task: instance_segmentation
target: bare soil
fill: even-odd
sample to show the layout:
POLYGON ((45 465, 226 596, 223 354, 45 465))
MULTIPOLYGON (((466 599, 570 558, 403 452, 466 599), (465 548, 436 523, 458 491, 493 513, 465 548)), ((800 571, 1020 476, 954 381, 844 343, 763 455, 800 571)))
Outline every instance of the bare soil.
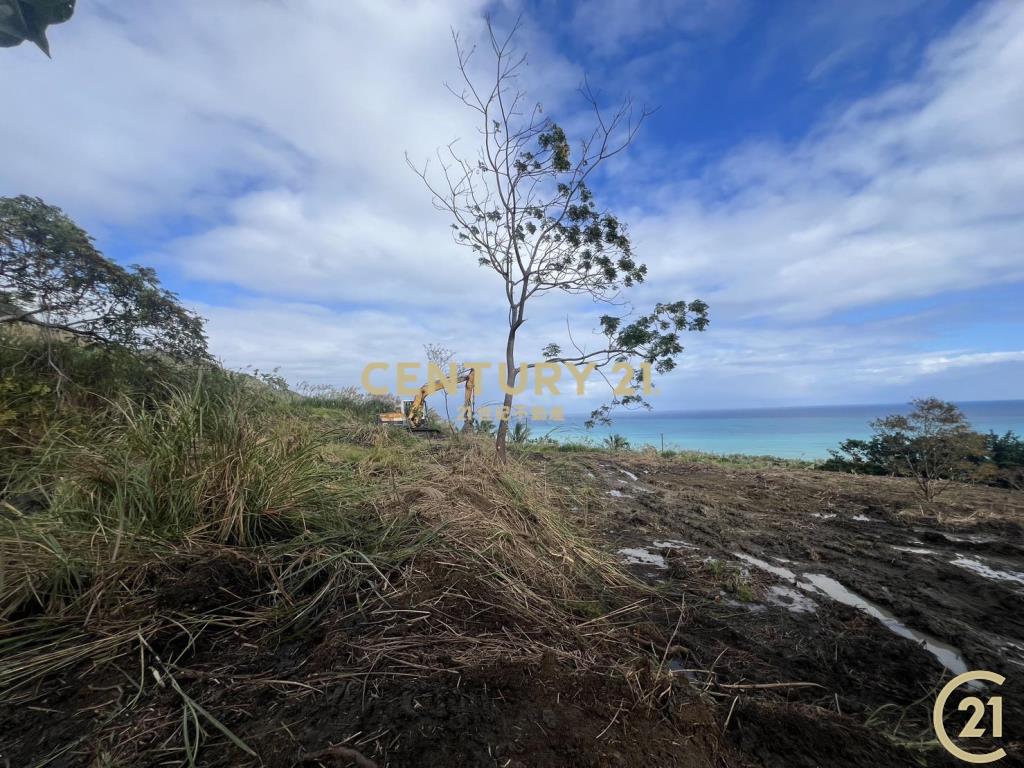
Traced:
MULTIPOLYGON (((1011 579, 1024 570, 1024 499, 1004 491, 957 486, 936 504, 921 505, 908 482, 784 468, 752 469, 630 455, 544 453, 529 459, 573 492, 565 507, 611 550, 643 550, 652 562, 631 567, 657 594, 631 625, 638 651, 635 669, 601 674, 573 662, 571 653, 515 660, 483 654, 475 666, 449 660, 418 627, 424 606, 465 636, 518 631, 509 617, 459 613, 457 602, 440 600, 456 583, 439 563, 429 577, 434 594, 384 615, 338 610, 289 635, 248 631, 205 633, 190 643, 178 633, 152 643, 181 691, 261 756, 253 759, 206 720, 197 765, 335 766, 668 767, 697 768, 950 766, 959 764, 935 745, 930 726, 931 702, 950 672, 932 653, 862 610, 802 586, 811 575, 829 576, 913 630, 956 649, 967 667, 1004 673, 1005 765, 1022 765, 1024 722, 1024 585, 1011 579), (380 637, 386 621, 388 642, 402 648, 402 665, 359 673, 380 637), (791 580, 738 557, 742 554, 795 574, 791 580), (1000 574, 998 579, 954 562, 967 559, 1000 574)), ((182 749, 183 696, 149 677, 140 692, 137 660, 126 657, 99 667, 83 665, 0 704, 0 766, 147 766, 187 764, 182 749)), ((226 595, 258 594, 268 586, 228 559, 182 568, 152 585, 157 605, 164 611, 214 612, 226 595)), ((954 712, 947 719, 950 734, 958 733, 964 715, 954 712)))
MULTIPOLYGON (((898 762, 880 761, 878 765, 958 765, 936 745, 930 717, 936 692, 953 676, 949 654, 959 652, 965 669, 994 671, 1008 678, 998 691, 1004 698, 1004 766, 1024 763, 1024 495, 985 487, 953 486, 932 503, 921 502, 911 481, 786 468, 751 468, 624 454, 548 459, 550 473, 565 474, 564 461, 585 464, 584 481, 593 484, 595 503, 576 513, 628 561, 639 574, 685 607, 678 630, 676 666, 699 688, 716 695, 721 710, 733 709, 725 730, 726 743, 755 765, 862 765, 855 753, 867 744, 906 746, 898 762), (942 655, 943 663, 916 639, 901 636, 868 611, 837 600, 808 583, 808 574, 828 577, 898 622, 903 633, 923 634, 942 655), (815 684, 789 688, 728 688, 789 682, 815 684)), ((947 712, 947 731, 957 736, 967 715, 947 712)), ((984 739, 959 743, 971 751, 984 752, 993 746, 984 739)), ((663 629, 677 620, 665 615, 663 629)))
MULTIPOLYGON (((630 643, 583 644, 566 637, 560 654, 545 651, 530 659, 503 657, 518 645, 503 636, 535 632, 536 647, 555 645, 543 636, 543 629, 486 608, 488 595, 477 592, 471 602, 464 599, 473 582, 435 562, 423 565, 420 588, 383 607, 352 611, 353 595, 338 595, 338 606, 296 632, 282 635, 267 628, 226 632, 222 629, 190 636, 172 629, 146 643, 144 672, 134 653, 48 677, 32 690, 21 689, 0 703, 0 766, 144 766, 189 765, 184 749, 199 742, 195 766, 394 766, 613 767, 639 765, 702 768, 734 764, 722 743, 714 709, 684 678, 673 679, 655 666, 638 642, 633 667, 622 667, 618 653, 630 643), (259 756, 249 756, 204 713, 259 756), (448 631, 432 633, 421 627, 439 621, 448 631), (193 718, 184 698, 203 709, 193 718)), ((214 616, 224 602, 264 594, 268 585, 233 558, 226 556, 201 562, 166 563, 150 585, 156 609, 214 616)))

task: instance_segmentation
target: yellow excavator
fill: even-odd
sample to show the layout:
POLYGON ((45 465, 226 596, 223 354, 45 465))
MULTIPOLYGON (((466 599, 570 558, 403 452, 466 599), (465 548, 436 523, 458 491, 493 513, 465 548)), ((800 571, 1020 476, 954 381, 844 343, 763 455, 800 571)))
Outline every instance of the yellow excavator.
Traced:
MULTIPOLYGON (((438 432, 438 430, 427 426, 427 412, 426 399, 432 394, 446 387, 447 381, 443 379, 437 379, 422 385, 414 399, 403 400, 400 404, 401 410, 382 413, 377 417, 380 424, 403 427, 412 431, 423 432, 438 432)), ((464 384, 464 399, 463 412, 465 420, 463 430, 465 431, 472 423, 474 388, 475 382, 474 369, 470 368, 458 373, 456 384, 464 384)))

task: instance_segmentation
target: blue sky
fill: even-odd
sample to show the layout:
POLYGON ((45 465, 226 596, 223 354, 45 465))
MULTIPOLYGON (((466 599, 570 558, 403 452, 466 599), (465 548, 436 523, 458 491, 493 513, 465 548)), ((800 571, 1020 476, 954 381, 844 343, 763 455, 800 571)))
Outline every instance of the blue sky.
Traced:
MULTIPOLYGON (((149 264, 207 319, 212 350, 229 366, 278 367, 292 381, 355 383, 366 360, 419 360, 424 343, 441 342, 466 359, 499 359, 504 318, 500 286, 450 241, 447 223, 404 163, 404 153, 421 160, 456 137, 471 150, 476 125, 442 85, 457 76, 449 30, 480 40, 486 13, 503 27, 522 14, 520 46, 531 58, 522 83, 572 135, 586 123, 576 89, 585 75, 610 103, 625 93, 657 109, 629 152, 613 162, 596 184, 599 197, 626 220, 651 277, 633 296, 638 310, 657 300, 703 297, 712 307, 709 331, 689 337, 679 369, 664 379, 657 406, 675 409, 897 401, 930 394, 962 400, 1022 397, 1024 363, 1024 4, 1010 1, 762 2, 746 0, 355 2, 117 2, 94 0, 51 33, 53 61, 28 46, 0 51, 0 99, 16 106, 0 123, 0 194, 34 193, 68 210, 116 260, 149 264)), ((552 296, 538 302, 524 327, 521 356, 533 360, 546 342, 563 340, 566 317, 583 337, 602 310, 585 301, 552 296)), ((605 395, 596 384, 586 403, 605 395)))

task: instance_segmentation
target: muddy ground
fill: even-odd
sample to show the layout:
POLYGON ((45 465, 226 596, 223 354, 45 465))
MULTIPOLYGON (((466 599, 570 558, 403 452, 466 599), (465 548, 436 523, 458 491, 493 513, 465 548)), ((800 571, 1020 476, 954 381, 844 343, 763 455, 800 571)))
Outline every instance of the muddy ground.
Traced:
MULTIPOLYGON (((576 512, 647 581, 672 594, 686 609, 677 632, 675 666, 698 688, 717 694, 720 709, 728 710, 725 740, 757 765, 841 765, 856 741, 905 745, 897 764, 960 765, 935 745, 930 719, 935 694, 954 673, 983 668, 1007 677, 999 691, 1004 699, 1004 738, 999 742, 1009 753, 999 765, 1024 765, 1024 495, 997 489, 954 486, 929 505, 920 501, 910 481, 785 468, 745 468, 625 454, 549 460, 549 473, 578 476, 577 461, 586 465, 580 481, 593 486, 595 503, 576 512), (855 729, 857 735, 828 739, 827 732, 841 724, 855 729), (813 683, 793 688, 738 688, 779 683, 813 683)), ((959 734, 966 713, 947 713, 947 731, 959 734)), ((985 738, 959 742, 974 752, 989 751, 985 738)))
MULTIPOLYGON (((180 691, 260 755, 252 758, 204 718, 197 766, 453 766, 643 768, 810 768, 962 765, 936 747, 930 725, 932 700, 954 666, 1004 673, 1004 765, 1021 765, 1024 706, 1024 498, 994 489, 955 487, 937 504, 921 505, 908 482, 784 468, 746 468, 631 455, 541 453, 526 459, 567 488, 565 509, 659 595, 629 619, 640 653, 635 671, 581 672, 571 652, 515 662, 481 651, 479 664, 453 672, 450 653, 421 628, 424 613, 457 629, 452 636, 492 643, 507 634, 514 618, 461 607, 457 576, 432 563, 431 592, 382 612, 328 612, 294 635, 242 630, 207 634, 187 643, 178 632, 153 640, 143 676, 135 651, 101 667, 83 664, 0 703, 0 766, 187 766, 181 734, 191 714, 180 691), (383 638, 394 650, 370 664, 383 638)), ((180 564, 151 587, 160 611, 214 612, 225 600, 260 594, 268 587, 231 560, 180 564)), ((950 734, 960 733, 963 714, 948 716, 950 734)))
MULTIPOLYGON (((187 637, 172 629, 148 641, 146 647, 96 665, 84 663, 0 701, 0 767, 45 766, 104 768, 147 766, 355 766, 359 768, 481 766, 524 768, 663 766, 694 768, 739 765, 720 739, 715 709, 684 680, 668 679, 643 663, 627 675, 574 665, 572 654, 541 653, 537 658, 508 660, 502 635, 519 631, 513 617, 493 614, 460 594, 459 576, 434 563, 429 594, 408 597, 388 607, 362 611, 331 610, 292 635, 249 629, 187 637), (423 632, 421 622, 428 614, 456 631, 423 632), (498 651, 474 653, 476 664, 454 658, 475 643, 498 651), (637 689, 648 692, 649 704, 637 707, 637 689)), ((154 590, 161 608, 199 612, 263 588, 229 557, 164 571, 154 590)), ((609 655, 606 668, 613 669, 617 658, 609 655)))

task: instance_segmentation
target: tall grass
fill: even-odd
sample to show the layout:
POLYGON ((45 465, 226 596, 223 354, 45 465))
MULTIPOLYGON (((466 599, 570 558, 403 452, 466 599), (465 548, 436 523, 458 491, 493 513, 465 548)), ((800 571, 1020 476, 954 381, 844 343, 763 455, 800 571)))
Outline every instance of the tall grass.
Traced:
MULTIPOLYGON (((384 526, 370 500, 377 491, 352 465, 328 461, 329 447, 345 426, 300 418, 288 404, 243 378, 199 371, 186 388, 170 382, 140 398, 133 390, 111 399, 96 394, 87 407, 65 407, 28 430, 8 434, 0 502, 0 619, 40 622, 71 619, 71 626, 135 616, 133 629, 165 620, 152 607, 154 573, 179 572, 182 562, 199 563, 220 557, 233 558, 252 574, 253 600, 270 611, 287 608, 300 619, 311 615, 310 601, 323 604, 331 588, 344 591, 405 556, 402 526, 384 526)), ((23 653, 32 654, 16 626, 0 624, 0 683, 22 679, 23 653)), ((69 634, 65 662, 77 659, 76 642, 69 634)), ((43 656, 56 664, 59 653, 43 656)))
POLYGON ((186 387, 201 376, 228 379, 233 375, 210 364, 180 363, 159 355, 138 356, 116 347, 106 347, 53 339, 41 334, 24 335, 15 333, 9 328, 0 328, 0 413, 7 409, 22 412, 30 406, 46 405, 53 416, 69 417, 75 409, 100 409, 111 399, 127 397, 137 401, 163 400, 168 388, 186 387))
POLYGON ((339 410, 361 418, 372 419, 381 413, 395 410, 399 404, 397 398, 387 395, 371 395, 354 386, 340 387, 328 384, 312 384, 303 381, 298 387, 298 392, 301 396, 301 404, 306 407, 339 410))
POLYGON ((53 426, 44 438, 35 483, 51 512, 68 522, 94 524, 105 529, 167 537, 203 536, 219 543, 245 545, 296 534, 308 527, 308 517, 328 506, 326 487, 330 475, 318 455, 320 441, 298 430, 282 434, 282 426, 244 403, 245 393, 211 391, 200 382, 190 390, 174 392, 162 406, 154 408, 123 400, 105 410, 99 423, 86 432, 53 426))
MULTIPOLYGON (((21 684, 79 660, 94 639, 109 659, 169 625, 193 628, 256 622, 278 627, 306 624, 341 602, 417 605, 439 617, 422 625, 432 633, 452 633, 451 615, 471 615, 494 630, 454 636, 448 649, 468 660, 489 644, 509 657, 537 655, 539 648, 581 641, 571 628, 608 610, 606 588, 620 589, 631 582, 610 558, 589 545, 564 521, 559 492, 540 483, 524 464, 498 464, 487 441, 470 437, 438 446, 381 428, 345 410, 328 415, 260 388, 252 380, 215 374, 198 374, 186 385, 166 384, 161 395, 98 397, 89 406, 46 420, 36 442, 22 441, 7 474, 0 509, 0 688, 21 684), (190 570, 219 562, 243 574, 236 599, 167 613, 159 596, 190 570), (46 653, 40 655, 32 638, 46 636, 46 653)), ((404 653, 381 640, 372 652, 400 664, 404 653)))

